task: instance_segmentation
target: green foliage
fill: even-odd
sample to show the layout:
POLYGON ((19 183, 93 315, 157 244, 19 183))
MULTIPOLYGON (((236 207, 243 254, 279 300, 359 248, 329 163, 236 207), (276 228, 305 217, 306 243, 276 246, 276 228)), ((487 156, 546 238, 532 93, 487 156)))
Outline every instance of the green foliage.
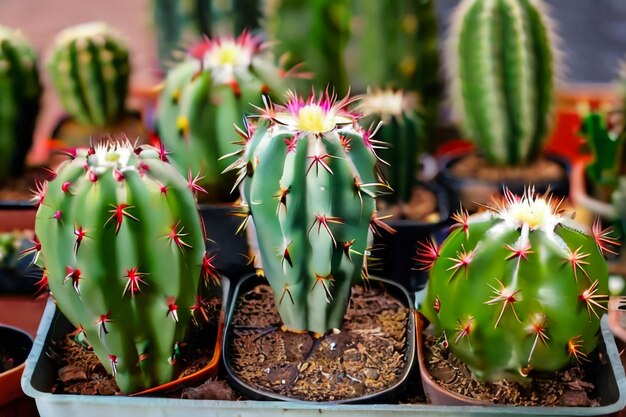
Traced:
POLYGON ((606 124, 603 114, 594 111, 589 113, 582 119, 581 134, 585 139, 593 154, 593 161, 587 167, 587 173, 592 182, 596 185, 603 185, 616 186, 620 172, 624 138, 623 132, 616 132, 609 129, 606 124))

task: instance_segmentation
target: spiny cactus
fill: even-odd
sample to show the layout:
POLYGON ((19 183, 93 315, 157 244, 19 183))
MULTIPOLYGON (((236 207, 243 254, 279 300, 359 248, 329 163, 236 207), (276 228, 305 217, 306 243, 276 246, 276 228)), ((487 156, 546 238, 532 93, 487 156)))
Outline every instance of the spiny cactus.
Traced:
POLYGON ((40 106, 40 97, 42 92, 37 65, 37 53, 27 39, 18 31, 0 26, 0 100, 2 104, 0 108, 0 183, 5 182, 12 177, 18 176, 22 172, 26 156, 32 144, 35 125, 40 106))
POLYGON ((525 377, 532 371, 555 371, 574 361, 583 362, 596 347, 601 314, 606 308, 608 289, 608 274, 603 252, 610 251, 615 241, 595 222, 590 231, 559 212, 559 203, 528 190, 521 198, 506 191, 502 203, 483 213, 468 217, 467 212, 457 213, 453 231, 439 248, 432 244, 424 244, 419 254, 420 261, 431 268, 426 297, 421 310, 433 327, 434 331, 456 356, 468 365, 477 378, 491 380, 513 375, 525 377))
POLYGON ((275 293, 275 302, 285 326, 288 330, 321 333, 341 326, 352 285, 366 269, 365 256, 371 230, 387 226, 375 216, 375 198, 381 185, 377 171, 377 158, 370 133, 361 129, 356 123, 357 117, 344 109, 353 101, 346 97, 338 102, 327 93, 316 99, 313 95, 306 101, 292 93, 286 106, 276 106, 268 101, 257 126, 249 126, 247 134, 242 133, 245 143, 240 158, 230 166, 240 172, 236 184, 242 184, 241 194, 256 231, 264 272, 275 293))
POLYGON ((39 185, 37 197, 40 205, 36 217, 36 244, 34 248, 43 264, 47 283, 59 308, 80 333, 84 333, 104 367, 114 376, 122 392, 131 393, 173 380, 178 344, 182 342, 189 319, 200 312, 197 295, 201 276, 210 281, 216 277, 209 257, 205 253, 205 239, 192 190, 197 188, 193 182, 188 182, 166 161, 165 154, 149 146, 134 148, 128 143, 114 143, 78 150, 74 158, 60 165, 53 180, 39 185))
POLYGON ((284 79, 286 74, 276 67, 265 53, 260 40, 245 32, 236 39, 220 38, 206 41, 191 52, 193 56, 170 71, 160 98, 157 119, 158 132, 164 145, 170 152, 173 163, 184 175, 201 173, 203 177, 199 179, 199 184, 207 189, 212 200, 227 201, 234 177, 220 175, 229 163, 219 157, 236 151, 239 147, 234 143, 237 136, 233 125, 240 125, 245 113, 253 110, 253 105, 262 105, 262 94, 269 93, 276 96, 285 93, 284 79))
POLYGON ((376 89, 367 93, 360 102, 358 108, 363 114, 360 124, 365 127, 380 127, 377 137, 388 144, 379 154, 388 164, 383 167, 383 171, 387 180, 394 191, 393 195, 398 202, 409 202, 412 190, 416 182, 419 169, 419 160, 421 151, 423 147, 423 137, 422 124, 417 111, 417 95, 410 93, 406 93, 400 90, 395 91, 391 89, 376 89))
POLYGON ((102 126, 115 122, 124 113, 130 74, 129 52, 126 43, 115 30, 101 22, 92 22, 67 28, 58 34, 54 42, 54 46, 48 62, 48 67, 53 85, 57 92, 66 111, 80 123, 84 124, 102 126))
POLYGON ((549 19, 536 0, 463 0, 454 13, 452 29, 448 42, 449 79, 451 90, 453 108, 468 138, 474 142, 490 163, 497 165, 522 165, 530 163, 541 153, 547 134, 553 100, 554 78, 554 54, 549 19))

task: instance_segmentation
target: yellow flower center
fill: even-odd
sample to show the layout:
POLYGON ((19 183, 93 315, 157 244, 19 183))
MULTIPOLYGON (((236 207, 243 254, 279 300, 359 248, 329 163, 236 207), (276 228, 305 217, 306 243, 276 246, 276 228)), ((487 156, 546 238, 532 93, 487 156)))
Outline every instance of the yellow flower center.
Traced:
POLYGON ((513 205, 510 210, 511 216, 521 223, 528 225, 530 229, 536 229, 545 223, 550 218, 553 216, 553 211, 551 206, 544 199, 538 198, 539 199, 528 201, 524 201, 513 205))
POLYGON ((222 65, 237 65, 240 59, 241 49, 238 45, 231 43, 225 43, 216 50, 215 57, 216 62, 222 65))
POLYGON ((335 128, 335 122, 332 113, 326 113, 322 107, 316 104, 309 104, 298 110, 297 127, 300 130, 315 133, 327 132, 335 128))

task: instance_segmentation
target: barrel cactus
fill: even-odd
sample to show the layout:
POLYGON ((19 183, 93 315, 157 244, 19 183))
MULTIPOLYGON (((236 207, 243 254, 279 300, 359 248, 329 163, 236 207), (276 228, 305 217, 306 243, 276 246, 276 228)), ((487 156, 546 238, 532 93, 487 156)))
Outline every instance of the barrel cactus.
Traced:
POLYGON ((174 378, 177 346, 182 342, 190 317, 198 311, 197 297, 201 276, 210 282, 215 276, 210 257, 205 254, 205 239, 192 190, 196 188, 166 162, 164 154, 149 146, 134 148, 128 143, 109 143, 77 151, 74 158, 60 165, 53 179, 39 186, 37 197, 40 205, 36 217, 36 249, 43 264, 47 283, 59 308, 80 333, 84 334, 103 365, 115 378, 122 392, 130 393, 170 381, 174 378))
POLYGON ((207 190, 210 198, 220 201, 228 200, 234 177, 220 175, 228 165, 228 161, 219 158, 240 149, 235 143, 237 136, 233 124, 243 128, 242 120, 245 113, 254 110, 253 105, 262 105, 262 94, 282 95, 286 90, 284 83, 285 73, 275 66, 265 52, 260 40, 244 31, 237 39, 224 37, 206 41, 194 49, 189 59, 170 70, 160 97, 157 118, 158 131, 162 142, 171 154, 172 163, 186 176, 191 172, 195 175, 202 174, 198 183, 207 190))
POLYGON ((452 28, 448 42, 449 79, 453 109, 468 138, 473 141, 492 165, 525 165, 536 159, 541 153, 547 134, 553 101, 555 52, 552 45, 553 36, 550 30, 551 25, 548 17, 537 0, 463 0, 454 13, 452 28))
POLYGON ((275 105, 268 101, 257 126, 250 125, 240 157, 230 168, 238 170, 242 197, 256 231, 264 273, 275 293, 275 303, 285 326, 288 330, 321 333, 341 326, 350 294, 351 285, 367 270, 365 258, 371 230, 387 226, 376 216, 375 199, 382 185, 377 174, 378 159, 375 153, 370 132, 362 130, 355 121, 359 118, 345 109, 351 100, 347 98, 337 101, 327 93, 305 100, 292 93, 286 105, 275 105))
POLYGON ((0 110, 0 183, 5 182, 12 177, 18 176, 23 170, 26 156, 32 144, 36 120, 39 111, 42 88, 37 67, 37 53, 29 42, 19 31, 0 26, 0 99, 2 103, 0 110))
POLYGON ((386 143, 379 155, 389 164, 382 167, 386 179, 394 191, 392 195, 396 201, 407 203, 410 199, 412 191, 418 177, 420 155, 423 148, 423 139, 422 122, 417 111, 417 95, 393 89, 376 89, 370 91, 362 97, 358 108, 363 114, 360 124, 365 127, 381 126, 376 136, 386 143))
POLYGON ((54 42, 54 46, 47 65, 53 85, 57 92, 66 111, 80 123, 88 125, 104 126, 116 122, 124 114, 130 74, 129 52, 126 43, 116 31, 103 22, 92 22, 67 28, 58 34, 54 42))
POLYGON ((456 356, 468 365, 476 377, 487 381, 509 376, 526 377, 533 371, 555 371, 574 361, 585 361, 597 345, 600 319, 608 298, 608 274, 603 252, 609 251, 615 242, 597 221, 590 230, 567 217, 559 209, 559 202, 528 190, 522 197, 506 192, 502 202, 485 212, 469 217, 465 211, 455 215, 454 230, 438 249, 435 244, 423 245, 419 258, 431 269, 426 296, 421 311, 430 322, 434 331, 456 356))

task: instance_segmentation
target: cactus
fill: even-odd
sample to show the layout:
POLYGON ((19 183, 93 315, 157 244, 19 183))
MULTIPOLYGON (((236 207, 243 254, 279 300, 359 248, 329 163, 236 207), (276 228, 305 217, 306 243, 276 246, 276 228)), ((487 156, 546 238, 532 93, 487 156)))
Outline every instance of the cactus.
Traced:
POLYGON ((529 189, 521 198, 505 190, 503 201, 486 212, 469 217, 465 211, 456 215, 454 229, 439 249, 433 244, 423 244, 419 256, 420 261, 431 268, 425 301, 420 310, 456 356, 468 365, 475 376, 486 381, 508 376, 527 377, 530 371, 555 371, 574 361, 585 361, 597 345, 600 316, 605 309, 608 295, 608 274, 603 252, 612 251, 611 246, 615 242, 596 220, 590 231, 567 217, 559 210, 559 203, 550 198, 536 195, 529 189))
POLYGON ((130 74, 129 52, 126 43, 117 32, 103 22, 92 22, 68 28, 59 33, 56 37, 48 65, 52 83, 57 92, 66 111, 80 123, 88 125, 104 126, 114 123, 124 114, 130 74))
POLYGON ((37 54, 29 42, 18 31, 0 26, 0 99, 2 103, 0 107, 0 183, 4 183, 12 177, 16 177, 22 173, 26 156, 32 144, 36 120, 39 110, 42 91, 37 66, 37 54))
POLYGON ((327 93, 316 98, 312 96, 306 101, 291 93, 286 106, 276 106, 268 101, 257 126, 249 126, 247 134, 242 133, 245 143, 239 159, 232 164, 231 169, 238 170, 243 203, 251 217, 257 236, 264 273, 275 293, 275 303, 285 326, 288 330, 321 333, 341 326, 350 294, 351 285, 367 271, 364 257, 368 246, 370 228, 387 227, 375 214, 375 198, 382 184, 377 175, 377 158, 370 133, 361 129, 356 123, 358 117, 344 110, 351 100, 347 97, 338 102, 327 93))
POLYGON ((76 328, 85 335, 99 359, 123 392, 130 393, 170 381, 174 377, 177 345, 182 342, 189 319, 198 311, 197 295, 201 276, 207 281, 215 277, 210 258, 205 253, 204 236, 193 193, 197 185, 186 181, 166 160, 164 153, 146 145, 135 149, 128 143, 109 143, 86 149, 78 149, 74 158, 60 165, 51 181, 39 185, 36 197, 39 203, 36 219, 36 250, 43 265, 47 283, 59 308, 76 328))
POLYGON ((624 136, 622 130, 616 131, 610 128, 605 121, 602 113, 595 111, 591 111, 583 117, 581 125, 581 134, 585 139, 587 144, 591 149, 594 159, 587 167, 587 173, 594 184, 613 186, 617 185, 618 177, 620 173, 624 136))
POLYGON ((188 59, 170 71, 160 98, 157 117, 157 125, 161 140, 170 152, 173 163, 184 175, 201 173, 200 185, 209 191, 208 196, 220 201, 228 200, 234 177, 220 175, 229 163, 219 157, 236 151, 240 148, 234 143, 237 137, 233 124, 241 125, 243 114, 254 109, 251 105, 261 105, 263 92, 278 95, 284 93, 284 73, 272 64, 261 46, 260 40, 245 32, 235 40, 231 38, 219 38, 207 41, 194 49, 192 55, 198 57, 188 59))
POLYGON ((452 104, 456 116, 469 139, 473 141, 489 162, 495 165, 524 165, 533 161, 540 155, 547 135, 549 118, 553 102, 554 76, 554 54, 549 19, 536 0, 463 0, 454 13, 452 29, 448 42, 449 80, 451 86, 452 104))
POLYGON ((381 125, 377 137, 386 142, 387 146, 379 154, 388 164, 383 167, 383 171, 389 184, 394 191, 394 200, 405 203, 410 200, 412 191, 416 183, 419 167, 419 160, 423 145, 423 139, 422 122, 417 112, 417 95, 410 93, 406 93, 400 90, 395 91, 391 89, 376 89, 367 93, 360 102, 358 108, 364 115, 360 122, 364 127, 381 125))

